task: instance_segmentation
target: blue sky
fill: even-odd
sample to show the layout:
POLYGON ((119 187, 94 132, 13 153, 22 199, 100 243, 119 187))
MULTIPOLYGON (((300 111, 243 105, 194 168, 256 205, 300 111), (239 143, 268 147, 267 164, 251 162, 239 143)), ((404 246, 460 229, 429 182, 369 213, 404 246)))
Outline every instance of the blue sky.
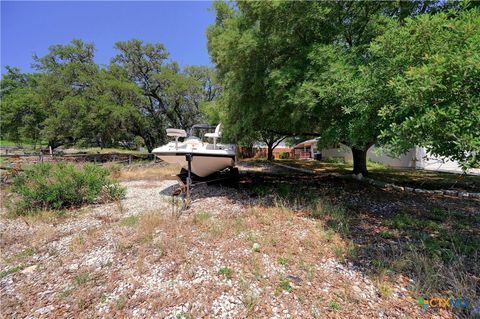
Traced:
POLYGON ((183 65, 211 65, 207 50, 206 29, 215 19, 214 12, 210 10, 211 2, 202 1, 172 1, 128 2, 124 1, 108 2, 73 2, 68 1, 46 2, 36 2, 5 1, 1 0, 1 72, 4 73, 6 65, 18 67, 25 72, 31 71, 32 54, 44 55, 51 44, 66 44, 76 37, 96 45, 96 63, 107 64, 116 51, 113 47, 115 42, 134 38, 153 43, 163 43, 170 53, 170 58, 183 65))

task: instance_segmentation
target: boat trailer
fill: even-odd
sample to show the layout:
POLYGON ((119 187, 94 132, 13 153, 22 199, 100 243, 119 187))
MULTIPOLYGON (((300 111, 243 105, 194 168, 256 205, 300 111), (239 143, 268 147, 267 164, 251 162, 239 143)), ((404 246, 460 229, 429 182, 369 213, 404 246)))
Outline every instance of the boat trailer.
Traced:
POLYGON ((189 208, 191 203, 191 191, 193 187, 203 184, 223 184, 228 186, 238 188, 239 174, 238 168, 234 167, 230 167, 206 177, 200 177, 192 173, 191 168, 191 163, 194 156, 192 153, 184 155, 188 164, 188 168, 186 171, 183 167, 180 173, 176 175, 179 185, 179 186, 172 194, 172 215, 179 216, 181 213, 189 208), (181 198, 182 203, 181 208, 179 208, 179 198, 181 198))

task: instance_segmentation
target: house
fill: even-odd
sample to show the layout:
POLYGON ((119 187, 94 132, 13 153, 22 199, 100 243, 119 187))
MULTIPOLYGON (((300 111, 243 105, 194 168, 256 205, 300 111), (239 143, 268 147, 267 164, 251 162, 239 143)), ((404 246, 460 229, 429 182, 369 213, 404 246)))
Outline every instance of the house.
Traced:
POLYGON ((294 146, 293 147, 293 158, 298 159, 316 158, 315 157, 316 152, 317 154, 317 147, 318 139, 310 139, 312 140, 307 140, 299 143, 294 146))
MULTIPOLYGON (((258 157, 267 158, 268 149, 267 145, 264 143, 255 143, 251 149, 243 147, 239 150, 242 158, 258 157)), ((287 158, 293 158, 294 154, 293 153, 293 148, 289 147, 282 141, 273 150, 273 155, 275 159, 279 159, 282 153, 286 153, 287 158)))
MULTIPOLYGON (((379 147, 371 146, 367 153, 367 160, 380 163, 390 167, 423 169, 427 170, 459 173, 463 172, 458 162, 435 156, 429 153, 425 148, 417 146, 411 149, 404 154, 398 157, 394 157, 390 155, 383 149, 379 147)), ((350 148, 341 144, 335 148, 328 148, 317 150, 317 146, 318 138, 301 142, 293 147, 295 159, 302 159, 315 158, 315 153, 321 153, 321 158, 332 159, 340 159, 346 161, 353 161, 352 153, 350 148)), ((470 174, 480 175, 480 167, 466 171, 470 174)))

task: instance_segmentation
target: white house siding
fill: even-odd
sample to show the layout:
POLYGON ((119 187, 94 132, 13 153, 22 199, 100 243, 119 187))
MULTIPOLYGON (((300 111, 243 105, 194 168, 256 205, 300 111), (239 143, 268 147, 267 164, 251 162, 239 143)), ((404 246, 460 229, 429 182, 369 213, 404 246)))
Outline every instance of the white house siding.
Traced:
POLYGON ((416 153, 416 148, 410 150, 406 153, 397 158, 391 157, 386 154, 380 149, 374 147, 376 146, 372 146, 367 153, 367 158, 372 161, 384 164, 385 165, 393 167, 412 168, 416 167, 417 160, 416 153))
MULTIPOLYGON (((462 173, 461 167, 454 161, 445 160, 441 158, 433 156, 427 152, 423 147, 417 147, 413 148, 403 155, 397 158, 392 157, 386 154, 379 148, 372 146, 367 153, 367 159, 376 162, 392 167, 425 169, 426 170, 462 173)), ((352 153, 350 148, 342 144, 339 148, 335 148, 323 149, 321 153, 323 158, 340 158, 346 161, 353 161, 352 153)), ((476 175, 480 173, 480 169, 473 169, 466 172, 476 175)))
MULTIPOLYGON (((463 172, 458 162, 449 160, 444 158, 434 156, 429 153, 423 148, 417 146, 416 150, 419 161, 417 163, 417 168, 428 170, 437 171, 453 172, 458 173, 463 173, 463 172)), ((480 175, 480 168, 468 169, 467 174, 480 175)))
MULTIPOLYGON (((372 161, 381 163, 389 166, 396 167, 415 167, 415 149, 413 149, 398 158, 394 158, 387 155, 380 149, 373 146, 367 151, 367 159, 372 161)), ((343 159, 346 161, 353 161, 352 153, 350 148, 342 144, 339 148, 322 149, 321 153, 323 158, 338 158, 343 159)))

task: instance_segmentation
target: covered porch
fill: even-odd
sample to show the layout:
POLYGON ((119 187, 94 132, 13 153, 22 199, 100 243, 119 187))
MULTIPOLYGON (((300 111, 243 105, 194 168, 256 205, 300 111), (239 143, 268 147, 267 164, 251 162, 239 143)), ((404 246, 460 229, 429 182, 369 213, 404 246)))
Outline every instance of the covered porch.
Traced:
POLYGON ((308 158, 314 159, 315 157, 315 153, 317 153, 317 144, 318 140, 316 139, 310 139, 312 140, 307 140, 300 143, 299 143, 293 147, 294 153, 294 158, 297 159, 310 159, 308 158))

